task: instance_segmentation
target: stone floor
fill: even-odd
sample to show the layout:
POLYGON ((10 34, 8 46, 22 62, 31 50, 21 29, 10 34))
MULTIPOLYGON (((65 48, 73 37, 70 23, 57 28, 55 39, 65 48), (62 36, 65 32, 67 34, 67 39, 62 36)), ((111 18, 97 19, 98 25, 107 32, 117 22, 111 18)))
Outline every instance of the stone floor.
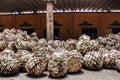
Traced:
POLYGON ((82 69, 82 71, 77 73, 69 74, 68 73, 65 77, 61 78, 53 78, 49 77, 49 73, 48 72, 44 72, 43 76, 42 74, 41 77, 31 77, 26 73, 22 73, 16 74, 18 75, 3 77, 5 76, 0 76, 0 80, 120 80, 120 73, 115 70, 109 70, 105 69, 98 71, 93 71, 82 69))

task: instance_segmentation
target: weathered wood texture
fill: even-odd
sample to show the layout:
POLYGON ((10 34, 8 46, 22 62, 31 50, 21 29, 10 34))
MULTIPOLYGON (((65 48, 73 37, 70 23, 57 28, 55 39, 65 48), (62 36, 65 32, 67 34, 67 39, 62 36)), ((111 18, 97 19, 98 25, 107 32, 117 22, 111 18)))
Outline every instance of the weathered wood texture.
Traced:
MULTIPOLYGON (((120 13, 55 13, 54 16, 54 21, 56 21, 60 24, 62 25, 60 26, 54 26, 55 28, 59 28, 60 32, 59 30, 60 34, 59 32, 60 39, 77 38, 82 34, 81 28, 83 27, 83 26, 78 25, 82 23, 85 21, 86 21, 91 24, 93 25, 88 27, 94 27, 98 29, 98 34, 99 36, 103 36, 111 32, 111 29, 106 27, 110 27, 108 26, 115 21, 118 21, 120 24, 120 13)), ((43 35, 45 28, 46 30, 46 14, 31 14, 29 15, 14 15, 0 16, 0 24, 2 24, 6 27, 3 28, 15 28, 20 29, 23 27, 19 26, 24 22, 26 21, 27 22, 31 24, 32 24, 32 26, 26 27, 24 28, 32 28, 30 27, 34 28, 37 33, 38 33, 39 37, 44 37, 44 33, 43 35)), ((84 28, 85 27, 86 27, 85 25, 84 28)))

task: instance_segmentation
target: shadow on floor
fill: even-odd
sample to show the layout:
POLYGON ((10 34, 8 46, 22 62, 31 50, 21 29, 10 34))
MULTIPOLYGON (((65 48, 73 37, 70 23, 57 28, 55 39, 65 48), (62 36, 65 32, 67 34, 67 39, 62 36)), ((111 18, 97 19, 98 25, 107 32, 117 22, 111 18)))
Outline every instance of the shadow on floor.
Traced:
POLYGON ((27 77, 32 78, 43 78, 47 76, 47 74, 42 74, 39 76, 33 76, 29 74, 26 74, 27 77))
POLYGON ((64 79, 68 77, 69 76, 65 75, 62 77, 56 77, 56 78, 49 75, 48 77, 51 79, 55 79, 59 80, 60 79, 64 79))
POLYGON ((69 75, 79 75, 84 73, 82 70, 81 71, 70 73, 66 73, 69 75))
POLYGON ((0 75, 0 77, 5 78, 16 77, 17 77, 19 76, 19 72, 18 74, 14 74, 8 75, 0 75))
POLYGON ((103 69, 102 68, 98 69, 90 69, 85 67, 82 69, 88 70, 86 71, 98 72, 102 71, 103 69))

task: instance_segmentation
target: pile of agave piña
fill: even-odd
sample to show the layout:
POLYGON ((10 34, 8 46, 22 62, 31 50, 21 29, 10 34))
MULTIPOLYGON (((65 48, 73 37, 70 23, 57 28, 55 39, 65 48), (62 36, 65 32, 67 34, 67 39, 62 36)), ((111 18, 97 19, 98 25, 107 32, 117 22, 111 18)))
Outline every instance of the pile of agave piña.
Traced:
POLYGON ((120 33, 115 35, 116 34, 110 34, 105 37, 99 37, 99 38, 95 40, 91 40, 89 36, 85 35, 81 35, 78 40, 73 39, 69 39, 65 41, 55 40, 51 40, 47 41, 46 39, 40 39, 38 38, 36 33, 35 32, 30 35, 28 35, 26 31, 19 30, 13 29, 6 29, 1 33, 0 34, 0 75, 5 75, 3 76, 10 75, 11 75, 19 73, 21 71, 26 71, 29 75, 34 76, 39 76, 46 70, 48 70, 50 76, 53 77, 62 77, 66 74, 68 73, 72 73, 80 71, 82 67, 84 67, 93 70, 99 70, 103 68, 110 68, 115 69, 119 71, 120 69, 120 33), (109 42, 112 41, 112 43, 109 42))

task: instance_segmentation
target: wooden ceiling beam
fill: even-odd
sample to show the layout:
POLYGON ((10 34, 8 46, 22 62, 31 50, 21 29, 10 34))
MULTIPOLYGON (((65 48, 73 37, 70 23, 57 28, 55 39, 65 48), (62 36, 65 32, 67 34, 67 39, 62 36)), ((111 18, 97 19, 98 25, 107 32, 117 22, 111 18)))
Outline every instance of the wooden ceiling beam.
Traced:
MULTIPOLYGON (((103 10, 108 9, 109 6, 111 9, 119 9, 120 11, 120 0, 56 0, 56 2, 55 6, 54 6, 56 10, 64 10, 68 9, 67 10, 69 9, 74 10, 78 9, 80 10, 84 8, 84 10, 87 9, 92 9, 99 10, 101 7, 103 10)), ((0 12, 12 12, 19 11, 17 12, 26 11, 35 11, 39 10, 43 11, 46 10, 46 4, 44 0, 21 0, 23 1, 17 0, 0 0, 0 12)))

